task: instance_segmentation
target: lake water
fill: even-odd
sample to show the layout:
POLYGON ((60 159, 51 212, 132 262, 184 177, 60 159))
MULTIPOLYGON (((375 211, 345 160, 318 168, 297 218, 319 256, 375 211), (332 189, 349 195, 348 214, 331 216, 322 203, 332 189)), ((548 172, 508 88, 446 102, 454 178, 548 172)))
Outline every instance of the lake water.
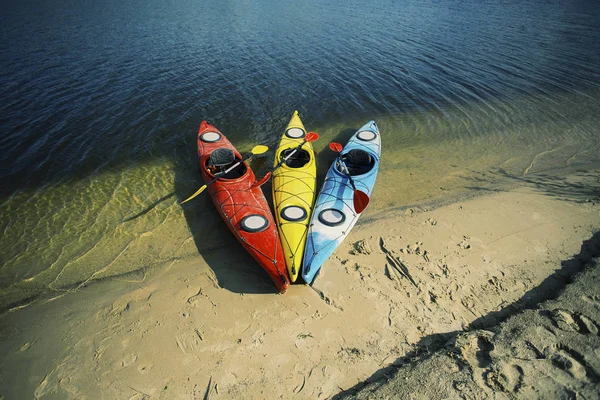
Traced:
POLYGON ((198 172, 195 140, 199 123, 205 118, 221 129, 242 152, 258 144, 269 145, 271 151, 251 164, 261 176, 272 162, 273 150, 294 109, 298 109, 307 128, 322 135, 316 145, 321 180, 334 156, 327 151, 328 141, 343 141, 372 118, 378 123, 384 145, 380 175, 368 213, 425 203, 559 168, 583 166, 598 161, 600 129, 600 8, 595 0, 503 1, 395 1, 287 0, 229 1, 3 0, 0 5, 0 133, 1 185, 0 310, 23 305, 37 298, 61 295, 92 281, 110 277, 127 280, 141 280, 150 271, 209 250, 238 246, 205 195, 184 206, 177 204, 203 184, 198 172))

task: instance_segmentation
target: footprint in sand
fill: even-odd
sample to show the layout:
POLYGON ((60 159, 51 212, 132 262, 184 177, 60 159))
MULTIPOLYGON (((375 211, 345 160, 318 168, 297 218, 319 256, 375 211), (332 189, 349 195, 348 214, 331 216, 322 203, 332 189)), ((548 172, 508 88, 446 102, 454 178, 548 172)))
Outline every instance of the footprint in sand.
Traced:
POLYGON ((353 255, 360 255, 358 254, 368 255, 372 253, 371 247, 366 239, 362 239, 354 243, 352 248, 349 253, 353 255))
POLYGON ((490 353, 494 350, 494 346, 491 340, 494 335, 492 332, 482 330, 477 332, 477 334, 471 334, 460 338, 456 345, 460 350, 465 360, 474 367, 482 368, 483 369, 489 367, 492 362, 492 359, 490 353))
POLYGON ((581 298, 588 303, 589 303, 599 308, 600 308, 600 299, 596 296, 590 296, 592 297, 585 295, 581 296, 581 298))
POLYGON ((138 358, 137 355, 133 354, 129 354, 122 360, 120 366, 124 368, 128 367, 134 363, 137 359, 138 358))
POLYGON ((478 364, 480 368, 486 368, 492 363, 492 359, 490 353, 494 350, 494 346, 488 337, 482 336, 477 338, 477 349, 475 354, 478 364))
POLYGON ((573 316, 570 312, 565 310, 556 309, 550 312, 552 313, 549 316, 549 317, 553 324, 555 326, 564 331, 579 331, 579 328, 573 316))
POLYGON ((588 332, 584 332, 587 333, 595 335, 600 335, 600 329, 598 328, 598 324, 593 321, 589 318, 584 315, 580 315, 579 318, 581 322, 587 331, 588 332))
POLYGON ((175 339, 177 347, 185 354, 196 351, 200 345, 200 341, 203 340, 201 334, 199 330, 195 329, 194 331, 187 331, 183 333, 176 335, 175 339))
POLYGON ((66 391, 69 389, 66 389, 70 386, 71 382, 71 378, 67 376, 60 379, 58 383, 61 388, 66 391))
POLYGON ((544 354, 551 361, 554 366, 566 372, 576 379, 582 381, 595 383, 600 382, 600 377, 588 364, 585 360, 584 356, 575 350, 567 346, 558 344, 550 346, 545 349, 544 354))
POLYGON ((485 375, 485 381, 488 386, 494 390, 509 393, 517 393, 523 384, 524 371, 518 364, 504 364, 499 368, 495 368, 489 371, 485 375))
POLYGON ((583 334, 589 334, 598 335, 600 330, 597 323, 586 316, 578 313, 573 314, 565 310, 556 309, 551 312, 549 317, 552 321, 553 325, 564 331, 574 331, 583 334))

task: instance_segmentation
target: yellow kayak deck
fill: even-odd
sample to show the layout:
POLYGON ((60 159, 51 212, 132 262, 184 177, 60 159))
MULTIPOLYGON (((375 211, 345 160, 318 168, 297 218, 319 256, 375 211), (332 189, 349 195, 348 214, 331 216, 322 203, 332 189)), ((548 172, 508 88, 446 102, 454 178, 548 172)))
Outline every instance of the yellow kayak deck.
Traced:
MULTIPOLYGON (((272 185, 275 214, 289 275, 292 282, 296 281, 300 272, 310 218, 316 195, 316 166, 313 148, 311 142, 305 142, 289 159, 273 172, 273 181, 272 185)), ((274 162, 275 166, 302 143, 307 132, 299 116, 295 110, 284 132, 276 152, 274 162)))

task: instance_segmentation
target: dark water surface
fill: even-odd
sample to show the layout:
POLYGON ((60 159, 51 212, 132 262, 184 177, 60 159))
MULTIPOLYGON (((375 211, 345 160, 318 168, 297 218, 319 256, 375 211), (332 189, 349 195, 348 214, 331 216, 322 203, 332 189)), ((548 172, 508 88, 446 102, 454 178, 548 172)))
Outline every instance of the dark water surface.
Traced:
MULTIPOLYGON (((200 121, 207 118, 223 131, 242 152, 259 143, 275 147, 294 108, 299 110, 307 129, 319 131, 319 172, 323 174, 332 158, 325 150, 329 140, 342 141, 371 118, 378 121, 384 146, 381 174, 370 212, 426 201, 491 181, 489 170, 517 176, 554 168, 582 165, 598 160, 600 116, 600 8, 595 0, 567 1, 381 1, 363 2, 334 0, 233 2, 227 1, 6 0, 0 3, 0 138, 1 182, 0 309, 24 303, 42 294, 71 291, 88 281, 113 276, 137 279, 156 266, 199 254, 203 249, 235 244, 206 197, 185 208, 176 203, 200 187, 194 138, 200 121)), ((252 163, 261 174, 271 162, 272 150, 267 158, 252 163)))

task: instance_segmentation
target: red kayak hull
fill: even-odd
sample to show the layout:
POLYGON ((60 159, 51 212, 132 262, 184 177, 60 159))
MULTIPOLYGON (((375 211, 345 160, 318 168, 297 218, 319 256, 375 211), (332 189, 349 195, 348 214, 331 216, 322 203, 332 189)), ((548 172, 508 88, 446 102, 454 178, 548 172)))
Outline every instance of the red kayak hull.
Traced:
MULTIPOLYGON (((245 172, 242 176, 232 179, 221 178, 208 186, 207 190, 211 197, 213 203, 231 231, 242 245, 268 274, 279 292, 283 293, 288 289, 290 281, 288 275, 283 252, 275 222, 267 202, 253 171, 248 164, 244 161, 245 172), (244 230, 249 228, 243 223, 250 218, 256 218, 257 215, 265 219, 258 219, 267 223, 266 227, 256 232, 244 230)), ((211 152, 218 148, 228 148, 234 152, 236 159, 241 160, 242 156, 218 129, 206 121, 202 121, 198 134, 198 153, 200 161, 200 168, 203 178, 207 183, 216 177, 208 170, 207 165, 211 152)))

